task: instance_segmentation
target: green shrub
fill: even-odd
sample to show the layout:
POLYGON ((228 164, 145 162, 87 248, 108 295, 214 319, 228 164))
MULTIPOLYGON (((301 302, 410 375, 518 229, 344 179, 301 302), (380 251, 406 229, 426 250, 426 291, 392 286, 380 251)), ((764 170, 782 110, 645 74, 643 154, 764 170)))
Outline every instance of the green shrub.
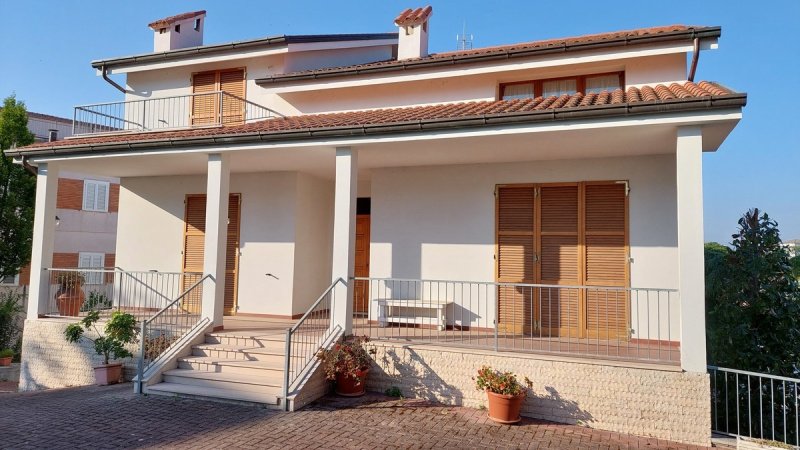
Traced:
POLYGON ((83 304, 80 309, 81 312, 86 312, 94 310, 104 310, 111 309, 113 305, 112 302, 105 293, 98 291, 91 291, 88 298, 83 304))
POLYGON ((75 343, 83 339, 93 342, 96 353, 104 357, 104 364, 109 364, 109 359, 119 359, 133 356, 131 352, 125 348, 125 344, 130 344, 137 341, 138 333, 135 316, 118 311, 112 313, 111 318, 104 327, 105 336, 95 327, 100 318, 99 311, 92 311, 80 322, 69 325, 64 332, 65 338, 68 342, 75 343), (101 336, 95 339, 85 336, 84 332, 93 329, 101 336))
POLYGON ((12 348, 16 343, 19 334, 21 330, 19 323, 21 314, 23 313, 22 300, 22 294, 14 291, 7 291, 5 292, 0 292, 0 349, 12 348))
POLYGON ((0 358, 5 358, 14 356, 14 350, 10 348, 8 348, 0 350, 0 358))

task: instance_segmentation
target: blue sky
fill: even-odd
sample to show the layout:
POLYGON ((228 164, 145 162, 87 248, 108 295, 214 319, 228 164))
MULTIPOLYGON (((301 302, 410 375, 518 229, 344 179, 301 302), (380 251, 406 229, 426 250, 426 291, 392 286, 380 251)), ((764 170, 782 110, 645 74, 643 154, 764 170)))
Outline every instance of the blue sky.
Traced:
MULTIPOLYGON (((750 207, 760 207, 778 221, 784 239, 800 238, 800 115, 797 111, 797 92, 800 82, 800 30, 796 26, 800 13, 800 0, 745 2, 717 1, 616 1, 599 8, 596 2, 563 0, 558 2, 463 0, 427 2, 434 6, 430 48, 432 52, 453 50, 465 21, 476 47, 676 23, 723 26, 720 49, 701 53, 697 79, 714 80, 749 95, 744 118, 717 153, 704 156, 706 240, 729 242, 739 216, 750 207)), ((146 52, 152 50, 152 31, 145 25, 156 18, 196 9, 207 9, 206 44, 281 34, 304 34, 396 31, 391 20, 405 7, 424 6, 407 0, 335 1, 189 1, 139 0, 131 2, 100 0, 65 1, 0 0, 0 17, 4 18, 0 31, 0 98, 14 92, 33 111, 70 117, 73 105, 120 99, 121 94, 95 75, 89 64, 90 60, 146 52)))

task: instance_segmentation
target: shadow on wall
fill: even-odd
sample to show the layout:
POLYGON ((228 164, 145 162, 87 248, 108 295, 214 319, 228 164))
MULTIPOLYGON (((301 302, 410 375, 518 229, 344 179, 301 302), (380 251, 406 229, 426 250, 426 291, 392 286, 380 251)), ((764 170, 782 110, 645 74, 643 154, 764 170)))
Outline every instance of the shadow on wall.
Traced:
POLYGON ((462 405, 463 395, 459 389, 452 385, 448 384, 432 370, 422 357, 417 354, 413 349, 404 347, 405 358, 397 354, 396 349, 387 347, 379 358, 381 362, 375 361, 373 370, 378 369, 381 373, 382 378, 386 379, 389 385, 403 386, 404 395, 414 398, 419 398, 454 405, 462 405), (394 373, 390 374, 385 371, 385 367, 394 367, 394 373))
POLYGON ((551 386, 545 386, 546 393, 541 394, 535 393, 527 398, 523 408, 522 415, 575 425, 589 425, 594 421, 594 417, 587 411, 581 409, 576 401, 563 398, 557 390, 551 386))

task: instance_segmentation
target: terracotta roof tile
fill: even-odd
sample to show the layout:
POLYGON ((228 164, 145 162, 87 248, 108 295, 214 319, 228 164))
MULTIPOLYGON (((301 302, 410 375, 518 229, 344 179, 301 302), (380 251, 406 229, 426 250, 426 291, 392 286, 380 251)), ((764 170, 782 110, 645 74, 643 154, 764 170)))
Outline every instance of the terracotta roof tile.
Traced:
MULTIPOLYGON (((426 57, 406 59, 400 61, 393 59, 355 65, 323 68, 286 73, 260 79, 256 81, 263 83, 316 75, 335 74, 341 72, 350 72, 381 68, 386 70, 394 65, 399 69, 404 68, 415 62, 430 62, 467 57, 486 57, 529 50, 557 48, 579 44, 600 44, 615 41, 626 42, 631 39, 662 36, 684 32, 712 31, 718 35, 720 29, 716 27, 695 26, 676 24, 673 25, 609 32, 553 39, 540 40, 504 45, 430 54, 426 57)), ((406 13, 413 16, 413 10, 405 10, 395 21, 405 18, 406 13)))
POLYGON ((422 24, 424 22, 432 15, 432 7, 429 5, 427 6, 414 9, 406 9, 397 16, 394 21, 397 26, 410 26, 422 24))
POLYGON ((662 102, 666 100, 720 97, 736 95, 733 91, 711 82, 701 81, 697 83, 689 82, 666 85, 631 87, 626 91, 619 89, 612 92, 567 95, 509 100, 462 102, 458 103, 322 114, 303 115, 263 120, 242 125, 139 133, 123 133, 65 139, 54 143, 38 143, 19 149, 23 155, 28 150, 39 150, 44 148, 87 147, 107 144, 172 140, 184 138, 223 137, 233 135, 265 135, 296 131, 303 132, 332 127, 356 127, 379 124, 383 125, 409 123, 415 123, 423 120, 499 116, 517 113, 548 110, 579 110, 593 107, 623 104, 631 105, 662 102))
POLYGON ((206 10, 200 10, 198 11, 188 12, 175 15, 153 21, 148 26, 153 29, 157 29, 167 27, 172 24, 179 21, 196 17, 202 15, 206 14, 206 10))

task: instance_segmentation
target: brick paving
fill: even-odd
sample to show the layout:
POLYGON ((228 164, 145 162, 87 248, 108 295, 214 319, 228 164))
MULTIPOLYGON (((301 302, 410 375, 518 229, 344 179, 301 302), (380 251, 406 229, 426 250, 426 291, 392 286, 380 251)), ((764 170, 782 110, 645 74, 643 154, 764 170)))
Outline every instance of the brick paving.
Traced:
POLYGON ((696 447, 580 427, 527 419, 517 426, 498 425, 487 419, 485 410, 445 406, 417 400, 399 400, 373 394, 357 399, 325 398, 296 413, 283 413, 254 406, 166 397, 134 395, 129 384, 109 387, 81 387, 31 393, 4 394, 0 399, 0 448, 181 448, 204 449, 270 448, 293 449, 451 448, 616 449, 688 449, 696 447))

